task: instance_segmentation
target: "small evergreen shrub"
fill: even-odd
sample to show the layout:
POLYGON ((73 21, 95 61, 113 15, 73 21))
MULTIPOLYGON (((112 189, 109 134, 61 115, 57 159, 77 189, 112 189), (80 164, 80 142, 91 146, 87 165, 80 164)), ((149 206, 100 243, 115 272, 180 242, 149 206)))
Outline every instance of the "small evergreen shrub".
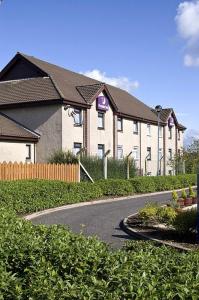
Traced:
POLYGON ((154 181, 153 177, 147 177, 143 176, 145 177, 136 177, 129 180, 129 181, 131 184, 136 193, 146 193, 155 192, 156 190, 155 182, 154 181))

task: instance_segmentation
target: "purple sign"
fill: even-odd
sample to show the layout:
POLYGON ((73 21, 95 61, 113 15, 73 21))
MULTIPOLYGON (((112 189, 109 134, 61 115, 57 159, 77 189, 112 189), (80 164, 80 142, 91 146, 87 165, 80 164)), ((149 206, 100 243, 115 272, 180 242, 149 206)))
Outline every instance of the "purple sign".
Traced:
POLYGON ((108 111, 109 109, 109 102, 108 98, 107 98, 104 96, 98 96, 97 99, 97 109, 102 110, 108 111))
POLYGON ((173 117, 169 117, 168 121, 168 125, 169 127, 173 127, 174 125, 174 121, 173 117))

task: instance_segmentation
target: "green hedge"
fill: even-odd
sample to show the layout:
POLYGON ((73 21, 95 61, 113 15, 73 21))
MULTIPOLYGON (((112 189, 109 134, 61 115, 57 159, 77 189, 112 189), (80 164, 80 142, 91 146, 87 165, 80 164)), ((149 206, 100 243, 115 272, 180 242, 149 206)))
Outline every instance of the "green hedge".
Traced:
POLYGON ((106 245, 94 238, 86 237, 72 233, 61 226, 34 226, 29 222, 17 218, 13 212, 1 208, 0 213, 0 294, 0 299, 21 300, 29 299, 62 300, 82 300, 91 299, 106 300, 179 299, 198 299, 199 287, 197 279, 199 267, 199 252, 181 253, 168 247, 156 247, 150 242, 129 242, 124 250, 110 251, 106 245))
POLYGON ((152 177, 136 177, 129 180, 115 179, 101 180, 94 183, 83 182, 79 183, 67 183, 59 181, 36 180, 6 181, 0 181, 0 206, 10 208, 18 213, 28 213, 63 205, 77 203, 100 198, 104 196, 120 196, 129 195, 134 193, 148 193, 158 191, 171 190, 178 188, 188 187, 190 185, 194 185, 196 180, 196 175, 183 175, 178 176, 152 177))
POLYGON ((120 196, 129 195, 133 193, 133 188, 129 181, 120 179, 111 179, 107 180, 101 180, 96 183, 100 186, 104 195, 113 196, 120 196))
POLYGON ((136 177, 129 180, 129 181, 132 185, 133 188, 136 193, 147 193, 159 191, 164 191, 169 190, 178 189, 191 186, 196 185, 197 179, 196 175, 194 174, 185 174, 187 175, 167 176, 161 176, 157 177, 153 176, 149 177, 136 177))

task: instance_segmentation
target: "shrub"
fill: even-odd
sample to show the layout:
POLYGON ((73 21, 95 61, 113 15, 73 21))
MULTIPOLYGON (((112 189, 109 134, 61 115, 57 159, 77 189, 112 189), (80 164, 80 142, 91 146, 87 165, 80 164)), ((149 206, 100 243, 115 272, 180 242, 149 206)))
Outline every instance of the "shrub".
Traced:
POLYGON ((143 208, 139 210, 138 214, 139 218, 141 218, 144 223, 157 222, 158 218, 157 214, 158 210, 158 204, 153 202, 151 203, 147 203, 143 208))
POLYGON ((181 198, 186 199, 187 198, 187 194, 184 188, 181 193, 181 198))
POLYGON ((68 151, 58 150, 54 152, 51 156, 48 161, 50 162, 48 163, 65 164, 78 164, 78 159, 76 155, 75 155, 70 151, 68 151))
POLYGON ((20 219, 11 211, 0 209, 0 255, 1 259, 0 266, 0 299, 43 299, 47 300, 64 299, 71 299, 75 300, 84 299, 119 299, 190 299, 190 295, 195 300, 198 296, 198 287, 196 279, 199 267, 199 252, 183 253, 179 252, 169 247, 163 246, 156 247, 154 243, 146 242, 129 242, 123 250, 110 251, 106 245, 95 238, 87 238, 82 235, 75 234, 67 230, 62 226, 34 226, 29 222, 20 219))
POLYGON ((197 211, 196 209, 193 209, 189 210, 178 213, 176 217, 173 222, 173 225, 177 232, 181 235, 187 235, 194 232, 196 230, 197 220, 197 211))
POLYGON ((157 217, 160 223, 172 224, 172 223, 174 220, 176 216, 176 212, 174 208, 165 206, 161 207, 159 207, 157 211, 157 217))
POLYGON ((133 188, 129 181, 120 179, 110 179, 106 180, 101 180, 96 183, 100 186, 104 195, 112 195, 117 196, 128 195, 133 193, 133 188))
POLYGON ((136 177, 134 178, 129 180, 129 181, 131 184, 136 193, 147 193, 154 192, 156 191, 155 187, 155 183, 154 182, 153 177, 136 177))

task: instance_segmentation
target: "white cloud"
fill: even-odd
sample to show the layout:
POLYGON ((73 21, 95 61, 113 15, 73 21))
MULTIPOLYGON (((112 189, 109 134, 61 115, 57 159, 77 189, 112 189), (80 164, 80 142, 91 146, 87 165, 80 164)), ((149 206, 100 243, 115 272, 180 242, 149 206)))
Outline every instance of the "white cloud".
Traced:
POLYGON ((199 66, 199 0, 195 0, 193 1, 187 1, 180 3, 177 10, 177 14, 175 18, 179 35, 185 40, 186 44, 186 53, 184 57, 184 62, 185 66, 190 67, 195 66, 199 66))
POLYGON ((187 113, 181 112, 177 112, 174 114, 178 117, 186 117, 190 115, 187 113))
POLYGON ((84 74, 84 75, 97 80, 120 88, 125 90, 129 92, 131 92, 139 87, 139 83, 136 79, 136 81, 132 81, 130 80, 126 77, 108 77, 105 72, 101 72, 100 70, 96 69, 92 70, 81 73, 84 74))

